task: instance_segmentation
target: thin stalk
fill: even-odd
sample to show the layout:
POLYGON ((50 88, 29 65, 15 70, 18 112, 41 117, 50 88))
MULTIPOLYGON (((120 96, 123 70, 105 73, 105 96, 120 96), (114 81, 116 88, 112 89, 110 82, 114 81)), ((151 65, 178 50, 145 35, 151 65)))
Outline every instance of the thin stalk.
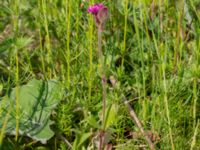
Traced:
MULTIPOLYGON (((197 82, 195 78, 194 80, 193 83, 194 81, 193 86, 193 98, 194 96, 193 103, 193 127, 194 131, 196 127, 196 114, 197 110, 196 112, 197 102, 197 98, 198 100, 197 95, 197 82)), ((196 71, 196 66, 195 69, 196 71)))
POLYGON ((104 131, 100 131, 99 136, 99 145, 98 150, 104 150, 104 146, 105 136, 105 131, 103 130, 104 131))
MULTIPOLYGON (((94 38, 93 33, 94 27, 93 29, 94 23, 93 18, 91 15, 89 19, 90 24, 89 37, 89 67, 88 82, 89 88, 88 95, 89 93, 88 97, 89 101, 91 101, 91 97, 92 85, 93 81, 92 77, 93 69, 93 42, 94 38)), ((94 0, 90 0, 90 5, 93 5, 94 4, 94 0)))
POLYGON ((192 142, 191 145, 190 150, 193 150, 196 144, 196 138, 198 134, 199 123, 199 119, 195 128, 194 134, 192 138, 192 142))
POLYGON ((18 23, 19 25, 19 2, 20 4, 19 0, 16 0, 14 3, 14 8, 13 21, 13 28, 15 33, 18 34, 19 27, 18 23))
MULTIPOLYGON (((102 49, 102 31, 99 27, 98 30, 98 55, 99 59, 103 59, 102 58, 103 56, 102 49)), ((101 61, 103 60, 99 60, 101 61)), ((100 62, 100 63, 101 63, 102 62, 100 62)))
MULTIPOLYGON (((45 68, 45 61, 43 49, 43 42, 41 30, 41 24, 40 23, 38 24, 39 34, 38 32, 39 38, 39 44, 40 50, 41 56, 40 54, 41 59, 42 67, 41 65, 42 69, 42 72, 46 79, 45 68)), ((41 7, 40 2, 39 0, 37 5, 39 9, 40 8, 41 10, 40 5, 41 7)), ((38 17, 36 22, 39 22, 40 21, 38 17)))
MULTIPOLYGON (((192 107, 193 111, 193 129, 194 131, 197 123, 196 120, 197 122, 197 111, 198 113, 197 109, 198 111, 197 105, 198 107, 198 91, 199 93, 198 88, 198 77, 194 77, 193 84, 193 109, 192 107)), ((193 55, 195 59, 195 65, 193 67, 194 72, 196 72, 198 70, 200 57, 199 58, 200 54, 199 56, 200 46, 200 42, 198 42, 197 44, 196 42, 196 47, 193 53, 193 55)))
POLYGON ((103 116, 103 130, 105 130, 106 122, 106 96, 107 94, 106 89, 107 83, 107 79, 105 74, 103 74, 102 77, 102 83, 103 93, 102 98, 103 106, 102 104, 103 116))
MULTIPOLYGON (((39 32, 40 46, 40 50, 42 55, 41 56, 42 70, 44 75, 46 75, 45 72, 45 59, 43 53, 42 39, 41 31, 39 28, 39 32)), ((46 77, 45 76, 45 78, 46 78, 46 77)))
MULTIPOLYGON (((93 32, 94 28, 93 27, 94 23, 93 18, 91 15, 89 18, 90 27, 89 25, 89 38, 88 36, 89 42, 89 65, 88 80, 88 88, 89 86, 88 95, 88 100, 91 101, 91 94, 93 81, 92 77, 93 69, 93 38, 94 40, 93 32)), ((95 1, 91 0, 90 2, 91 6, 94 2, 95 1)))
MULTIPOLYGON (((8 112, 6 114, 5 119, 2 126, 0 130, 0 150, 2 147, 1 148, 2 145, 4 136, 6 131, 6 127, 10 116, 11 110, 12 112, 12 108, 11 106, 8 110, 8 112)), ((3 100, 1 101, 8 101, 7 97, 3 100)), ((1 109, 6 106, 4 104, 1 109)))
MULTIPOLYGON (((16 46, 15 48, 15 52, 16 50, 15 57, 15 65, 16 63, 15 70, 15 75, 16 89, 15 93, 16 99, 16 117, 15 115, 16 119, 16 130, 15 138, 16 142, 18 140, 19 132, 19 117, 20 119, 19 114, 20 112, 19 107, 20 109, 19 100, 19 84, 18 86, 19 82, 19 65, 18 50, 16 46)), ((19 31, 19 7, 20 1, 18 0, 16 0, 14 4, 14 9, 15 15, 13 15, 13 26, 15 34, 18 35, 19 31)))
POLYGON ((71 149, 74 147, 71 145, 71 144, 65 137, 58 133, 55 134, 59 137, 57 138, 60 138, 65 144, 65 145, 71 149))
POLYGON ((104 135, 106 118, 106 96, 107 94, 106 89, 107 81, 105 73, 105 70, 106 68, 104 64, 104 59, 102 49, 102 30, 100 25, 98 28, 98 54, 100 66, 100 71, 102 78, 101 77, 102 83, 102 131, 100 133, 100 137, 99 148, 97 149, 102 150, 104 146, 104 139, 105 141, 104 135))
POLYGON ((121 71, 123 71, 124 61, 124 56, 126 48, 126 44, 127 30, 127 23, 128 9, 128 0, 125 0, 125 9, 124 24, 125 24, 124 27, 124 33, 123 42, 122 57, 121 71))
POLYGON ((93 66, 93 26, 94 22, 93 21, 92 16, 90 16, 90 21, 91 25, 90 23, 89 34, 89 39, 88 37, 89 41, 89 65, 88 80, 88 84, 89 88, 88 97, 89 101, 91 100, 91 96, 92 82, 94 80, 90 79, 92 78, 93 66))
MULTIPOLYGON (((178 65, 181 63, 180 60, 182 56, 182 49, 183 45, 184 35, 183 35, 184 33, 182 25, 183 15, 184 10, 182 9, 182 11, 181 9, 179 13, 178 11, 178 15, 177 30, 177 37, 175 42, 176 44, 175 43, 174 58, 174 72, 176 72, 178 65)), ((185 6, 180 7, 183 8, 185 6)))
POLYGON ((15 78, 16 82, 16 89, 15 93, 16 99, 16 131, 15 140, 17 141, 19 134, 19 121, 20 117, 19 115, 20 111, 19 108, 20 110, 19 97, 19 65, 18 54, 18 50, 16 50, 16 59, 15 57, 16 63, 16 69, 15 76, 16 80, 15 78))
MULTIPOLYGON (((141 67, 142 71, 142 81, 143 89, 142 93, 143 91, 142 96, 144 96, 145 98, 146 92, 146 88, 145 90, 146 85, 145 78, 145 73, 144 69, 145 71, 144 66, 145 66, 144 63, 144 36, 142 33, 141 38, 140 51, 141 59, 141 63, 142 69, 141 67)), ((141 22, 145 22, 142 20, 145 20, 143 16, 144 13, 142 9, 140 15, 140 19, 143 21, 141 22)), ((141 3, 140 5, 142 5, 141 3)))
POLYGON ((148 144, 150 149, 153 150, 155 150, 155 147, 151 140, 145 132, 139 119, 137 116, 137 115, 128 102, 128 101, 124 95, 123 96, 123 100, 126 106, 127 106, 131 117, 138 127, 140 131, 145 138, 145 140, 146 140, 148 144))
POLYGON ((42 0, 42 11, 44 19, 44 25, 46 34, 45 39, 47 51, 47 59, 48 67, 47 69, 49 77, 51 77, 52 73, 51 66, 52 68, 52 61, 51 63, 52 59, 52 54, 51 49, 50 38, 48 26, 48 22, 46 14, 47 14, 46 4, 46 0, 42 0))
POLYGON ((70 85, 70 59, 71 61, 70 56, 70 37, 71 31, 70 33, 71 27, 71 0, 66 0, 66 12, 67 18, 66 16, 67 28, 67 86, 69 89, 70 85))
POLYGON ((10 114, 12 109, 10 107, 9 110, 6 115, 5 118, 4 123, 3 121, 3 125, 0 131, 0 150, 3 142, 4 135, 6 131, 6 127, 9 119, 10 118, 10 114))
POLYGON ((103 58, 102 45, 102 30, 99 26, 98 28, 98 54, 100 66, 100 72, 102 76, 102 90, 103 88, 102 97, 102 117, 103 127, 103 131, 105 128, 105 121, 106 105, 106 84, 107 84, 105 72, 104 62, 103 58))
MULTIPOLYGON (((164 13, 163 15, 164 10, 163 9, 163 5, 166 4, 167 3, 162 0, 159 0, 159 6, 160 16, 159 17, 160 27, 161 37, 163 33, 163 21, 164 13), (163 4, 163 3, 164 3, 164 4, 163 4)), ((165 5, 165 6, 166 6, 167 5, 165 5)))
POLYGON ((166 78, 165 71, 165 63, 163 59, 162 63, 163 61, 162 66, 162 70, 163 80, 164 94, 164 98, 166 113, 168 122, 169 132, 171 144, 172 148, 171 146, 172 150, 175 150, 175 146, 174 145, 172 133, 171 124, 170 116, 169 107, 167 95, 167 89, 166 80, 165 76, 166 78))

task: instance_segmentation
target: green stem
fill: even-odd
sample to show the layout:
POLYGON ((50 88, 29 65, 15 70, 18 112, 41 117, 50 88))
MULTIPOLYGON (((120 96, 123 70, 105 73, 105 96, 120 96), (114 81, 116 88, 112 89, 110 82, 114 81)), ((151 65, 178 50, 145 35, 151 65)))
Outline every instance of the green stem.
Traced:
POLYGON ((16 78, 16 92, 15 90, 16 94, 15 92, 16 98, 16 133, 15 140, 17 141, 19 134, 19 107, 20 109, 19 100, 19 84, 18 86, 19 78, 19 65, 18 54, 18 50, 16 50, 16 70, 15 74, 16 78))
POLYGON ((42 11, 44 19, 44 25, 46 34, 45 38, 47 53, 47 57, 48 69, 47 69, 49 77, 51 77, 52 73, 51 66, 52 68, 52 62, 51 64, 52 58, 52 54, 51 49, 50 38, 48 26, 48 22, 46 14, 47 14, 46 4, 46 0, 42 0, 42 11))
MULTIPOLYGON (((8 121, 10 117, 10 112, 11 114, 12 109, 13 108, 9 107, 8 112, 7 112, 2 126, 0 132, 0 150, 2 147, 1 148, 3 141, 3 139, 5 134, 8 121)), ((6 100, 7 100, 7 99, 6 98, 6 100)))
POLYGON ((126 48, 126 43, 127 29, 127 23, 128 9, 128 0, 125 0, 125 11, 124 24, 125 22, 124 29, 124 35, 123 39, 124 37, 123 42, 122 57, 121 70, 121 74, 123 70, 124 60, 124 56, 126 48))
POLYGON ((93 18, 91 15, 89 19, 90 25, 88 37, 89 41, 89 65, 88 80, 88 84, 89 88, 88 95, 88 100, 91 101, 91 94, 92 86, 93 78, 92 80, 93 65, 93 24, 94 26, 93 18))
POLYGON ((70 0, 66 0, 66 7, 67 19, 66 17, 67 21, 66 19, 67 23, 67 85, 69 89, 70 85, 70 59, 71 61, 70 56, 70 35, 71 31, 70 33, 71 28, 70 30, 71 20, 71 2, 70 0))
MULTIPOLYGON (((16 142, 18 140, 19 132, 19 114, 20 112, 19 107, 20 109, 19 100, 19 84, 18 86, 19 82, 19 65, 18 50, 16 46, 15 49, 16 52, 15 57, 15 65, 16 63, 15 69, 16 67, 15 72, 16 89, 15 93, 16 99, 16 117, 15 115, 16 119, 16 129, 15 133, 16 132, 15 138, 16 142)), ((13 25, 15 34, 18 36, 19 30, 19 24, 18 26, 19 20, 19 7, 20 1, 18 0, 16 0, 14 4, 14 10, 15 14, 13 16, 13 25)))
MULTIPOLYGON (((99 59, 103 59, 102 46, 102 30, 99 26, 98 29, 98 55, 99 59)), ((101 62, 103 61, 101 60, 100 60, 101 62)))
MULTIPOLYGON (((165 70, 166 66, 165 68, 165 64, 166 63, 162 63, 162 70, 163 80, 164 94, 164 99, 166 112, 167 118, 169 129, 169 133, 171 144, 172 148, 171 146, 172 150, 175 150, 175 146, 174 145, 172 132, 171 123, 170 116, 169 107, 167 94, 167 90, 166 77, 165 70)), ((164 60, 162 61, 164 62, 164 60)))
MULTIPOLYGON (((197 109, 196 111, 197 105, 197 98, 198 100, 197 95, 197 84, 196 77, 193 82, 193 98, 194 96, 193 101, 193 128, 195 131, 196 125, 196 121, 197 119, 196 120, 197 114, 196 116, 197 109)), ((196 66, 195 69, 196 71, 196 66)))

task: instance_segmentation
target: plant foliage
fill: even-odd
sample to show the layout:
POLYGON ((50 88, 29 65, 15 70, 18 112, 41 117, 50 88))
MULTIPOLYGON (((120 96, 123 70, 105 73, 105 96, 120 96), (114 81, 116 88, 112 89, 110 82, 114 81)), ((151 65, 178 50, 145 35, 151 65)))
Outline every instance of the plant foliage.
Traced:
POLYGON ((20 133, 21 135, 25 135, 43 143, 44 143, 52 137, 53 137, 54 133, 51 129, 50 126, 54 123, 50 118, 51 113, 53 109, 54 109, 61 99, 63 94, 61 85, 55 80, 44 81, 35 79, 33 79, 25 85, 19 87, 15 87, 8 98, 1 101, 1 105, 4 104, 4 108, 1 116, 0 123, 0 125, 1 129, 3 125, 5 120, 4 121, 4 116, 8 113, 10 113, 6 128, 6 133, 9 134, 14 134, 15 132, 16 121, 15 108, 15 103, 17 88, 19 88, 20 115, 20 133))

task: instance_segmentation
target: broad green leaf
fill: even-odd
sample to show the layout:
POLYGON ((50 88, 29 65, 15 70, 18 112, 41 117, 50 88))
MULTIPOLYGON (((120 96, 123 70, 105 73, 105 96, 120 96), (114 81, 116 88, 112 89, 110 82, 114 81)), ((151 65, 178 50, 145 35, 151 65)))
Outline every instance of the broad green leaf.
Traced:
MULTIPOLYGON (((60 84, 56 81, 54 80, 47 81, 43 81, 34 79, 27 83, 27 84, 20 87, 19 88, 19 93, 20 115, 20 134, 26 135, 30 137, 43 143, 44 143, 54 135, 54 132, 50 129, 50 125, 54 124, 52 123, 54 122, 50 120, 51 111, 54 109, 61 99, 63 94, 62 88, 60 84)), ((9 119, 6 132, 9 134, 11 134, 15 133, 16 121, 15 104, 17 88, 14 88, 11 93, 9 100, 9 102, 7 99, 7 107, 4 108, 4 114, 6 114, 9 105, 13 106, 10 119, 9 119)), ((0 120, 0 127, 2 127, 3 121, 2 123, 3 118, 1 118, 5 115, 2 115, 0 120)), ((0 103, 3 104, 2 100, 0 103)))

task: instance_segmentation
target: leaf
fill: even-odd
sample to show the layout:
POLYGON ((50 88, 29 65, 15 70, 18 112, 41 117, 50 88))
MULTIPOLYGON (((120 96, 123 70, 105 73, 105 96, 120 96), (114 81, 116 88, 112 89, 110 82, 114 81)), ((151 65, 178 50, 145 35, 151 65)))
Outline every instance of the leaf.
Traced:
POLYGON ((3 86, 0 82, 0 95, 3 89, 3 86))
POLYGON ((106 129, 115 123, 117 118, 118 106, 116 104, 112 104, 107 110, 106 112, 106 116, 105 125, 104 123, 105 129, 106 129))
POLYGON ((81 145, 93 134, 90 132, 89 133, 85 133, 77 135, 75 140, 73 144, 73 149, 72 147, 73 150, 80 149, 81 145))
POLYGON ((0 55, 1 55, 5 54, 4 55, 10 51, 15 52, 16 48, 18 50, 23 48, 29 45, 32 41, 32 39, 30 38, 24 37, 20 37, 18 38, 6 38, 5 40, 1 41, 0 42, 0 55))
POLYGON ((86 133, 82 134, 82 135, 79 141, 78 146, 79 148, 89 137, 93 134, 90 132, 88 133, 86 133))
POLYGON ((21 37, 19 38, 17 38, 16 41, 15 45, 17 48, 18 49, 24 48, 25 47, 29 45, 32 41, 32 39, 31 38, 21 37))
MULTIPOLYGON (((60 84, 56 81, 54 80, 44 81, 33 79, 26 85, 19 87, 19 93, 20 115, 20 134, 26 135, 34 139, 43 143, 47 143, 45 142, 52 137, 53 137, 54 133, 50 128, 50 127, 54 122, 50 120, 51 111, 54 109, 61 99, 63 94, 62 88, 60 84)), ((14 107, 11 113, 11 116, 8 122, 7 127, 7 133, 11 134, 15 133, 16 122, 15 103, 17 88, 14 88, 11 93, 9 100, 8 102, 7 100, 7 107, 3 109, 5 114, 8 110, 6 108, 11 105, 12 106, 13 105, 14 107)), ((1 117, 0 122, 0 126, 1 128, 3 123, 2 120, 3 120, 1 117)), ((1 101, 0 104, 2 103, 1 101)))
POLYGON ((0 55, 1 55, 8 52, 11 48, 12 44, 14 43, 14 39, 12 38, 8 38, 4 40, 5 41, 0 42, 0 55))
POLYGON ((97 120, 96 119, 93 115, 89 115, 86 119, 89 125, 90 124, 92 127, 96 128, 100 128, 100 127, 97 120))

